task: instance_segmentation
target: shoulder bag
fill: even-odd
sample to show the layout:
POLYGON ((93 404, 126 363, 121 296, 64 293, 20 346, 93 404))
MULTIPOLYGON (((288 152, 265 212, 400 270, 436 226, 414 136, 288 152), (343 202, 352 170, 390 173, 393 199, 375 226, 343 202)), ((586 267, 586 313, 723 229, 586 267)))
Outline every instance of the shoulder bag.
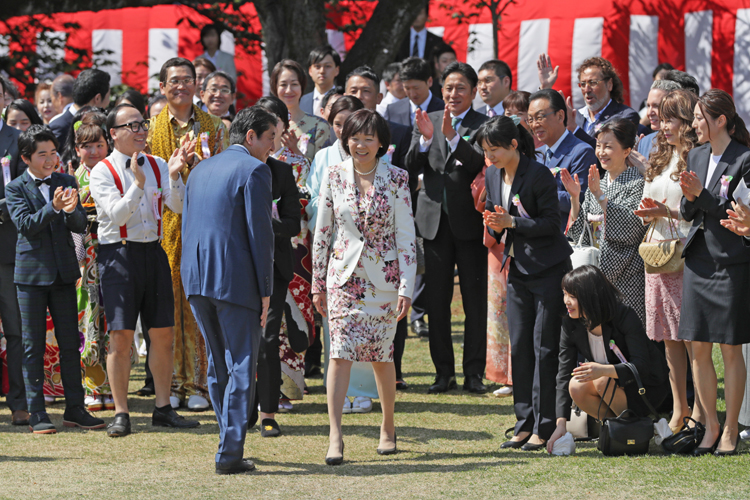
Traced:
MULTIPOLYGON (((654 419, 647 417, 640 417, 632 410, 626 409, 618 417, 600 419, 601 428, 598 447, 605 456, 639 455, 648 453, 650 441, 654 435, 654 419)), ((653 416, 657 418, 658 414, 646 397, 646 393, 636 368, 632 363, 624 363, 632 372, 638 387, 638 391, 653 416)), ((610 378, 605 389, 605 395, 612 379, 610 378)), ((603 397, 597 412, 598 419, 603 397)), ((613 390, 610 406, 615 394, 613 390)))
POLYGON ((682 271, 684 267, 684 258, 682 258, 683 244, 674 228, 674 221, 670 213, 669 210, 668 223, 672 239, 665 240, 656 242, 651 240, 657 219, 653 219, 644 237, 643 241, 639 246, 638 251, 644 262, 646 273, 653 274, 661 273, 666 274, 682 271))
POLYGON ((705 426, 689 417, 684 417, 683 422, 684 424, 680 431, 667 438, 662 441, 662 447, 666 453, 675 454, 687 454, 692 455, 695 448, 699 446, 703 439, 705 434, 705 426), (694 428, 688 425, 689 420, 694 423, 694 428))

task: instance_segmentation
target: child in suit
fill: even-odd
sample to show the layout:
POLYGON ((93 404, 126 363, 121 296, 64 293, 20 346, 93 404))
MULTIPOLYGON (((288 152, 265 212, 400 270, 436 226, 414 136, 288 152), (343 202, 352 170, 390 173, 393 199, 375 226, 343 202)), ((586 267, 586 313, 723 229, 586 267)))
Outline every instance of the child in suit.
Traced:
POLYGON ((19 153, 29 169, 6 186, 7 206, 18 232, 14 281, 16 285, 21 313, 24 350, 23 369, 30 418, 29 422, 30 430, 36 434, 53 434, 57 432, 45 410, 43 393, 46 314, 48 307, 55 325, 55 334, 60 348, 61 374, 66 401, 63 423, 66 427, 80 427, 86 429, 99 429, 105 426, 103 420, 92 417, 84 408, 84 394, 81 377, 76 295, 76 281, 81 277, 71 232, 83 233, 86 228, 86 214, 79 200, 76 180, 72 176, 55 172, 58 162, 56 137, 48 128, 40 125, 33 125, 18 139, 19 153))

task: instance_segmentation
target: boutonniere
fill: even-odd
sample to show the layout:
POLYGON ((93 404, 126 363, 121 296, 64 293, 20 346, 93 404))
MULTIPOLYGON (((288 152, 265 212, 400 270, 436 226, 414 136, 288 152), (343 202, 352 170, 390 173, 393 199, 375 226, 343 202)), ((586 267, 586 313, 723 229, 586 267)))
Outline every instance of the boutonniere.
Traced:
POLYGON ((209 132, 201 132, 200 135, 201 151, 204 159, 210 158, 211 154, 209 146, 209 132))
POLYGON ((622 363, 627 363, 627 361, 623 354, 619 348, 616 344, 614 340, 610 340, 609 345, 610 351, 611 349, 622 363))
POLYGON ((552 173, 554 177, 555 176, 561 171, 561 168, 559 167, 555 167, 548 170, 552 173))
POLYGON ((300 138, 300 140, 299 149, 302 154, 302 155, 306 155, 308 147, 309 142, 312 138, 312 134, 303 134, 300 138))
POLYGON ((729 185, 731 182, 733 178, 733 176, 729 175, 724 175, 721 177, 720 184, 721 182, 720 196, 726 199, 728 199, 728 191, 729 185))
POLYGON ((396 146, 395 144, 391 144, 388 148, 386 154, 388 162, 392 164, 393 163, 392 158, 393 154, 395 151, 396 146))
POLYGON ((0 160, 0 164, 1 164, 3 168, 9 167, 10 165, 11 156, 9 155, 6 156, 1 158, 0 160))
POLYGON ((0 159, 0 164, 2 167, 3 172, 4 184, 6 185, 11 182, 10 164, 11 156, 8 155, 0 159))
POLYGON ((469 135, 465 135, 467 136, 463 136, 462 139, 466 141, 469 141, 471 136, 469 135))
POLYGON ((520 215, 525 218, 531 218, 530 216, 521 203, 520 196, 517 194, 513 197, 512 202, 517 208, 520 215))

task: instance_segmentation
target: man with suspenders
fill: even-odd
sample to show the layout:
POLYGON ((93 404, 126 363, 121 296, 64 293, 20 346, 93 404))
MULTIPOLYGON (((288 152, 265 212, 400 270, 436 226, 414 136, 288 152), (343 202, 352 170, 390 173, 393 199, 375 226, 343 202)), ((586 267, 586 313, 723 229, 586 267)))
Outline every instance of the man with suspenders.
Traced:
POLYGON ((162 235, 161 217, 164 203, 177 214, 182 211, 185 187, 179 173, 195 149, 195 141, 189 142, 174 152, 168 163, 159 158, 143 154, 149 124, 132 105, 120 104, 109 113, 106 126, 114 144, 114 151, 91 171, 90 190, 96 204, 100 246, 98 261, 103 299, 110 339, 107 368, 116 409, 115 418, 106 429, 110 437, 127 436, 131 431, 127 398, 130 369, 130 355, 136 322, 140 314, 144 329, 148 329, 151 338, 150 367, 153 374, 156 394, 156 407, 152 416, 152 425, 179 428, 197 427, 199 422, 185 420, 172 409, 169 398, 173 366, 173 349, 174 303, 169 263, 160 242, 162 235))

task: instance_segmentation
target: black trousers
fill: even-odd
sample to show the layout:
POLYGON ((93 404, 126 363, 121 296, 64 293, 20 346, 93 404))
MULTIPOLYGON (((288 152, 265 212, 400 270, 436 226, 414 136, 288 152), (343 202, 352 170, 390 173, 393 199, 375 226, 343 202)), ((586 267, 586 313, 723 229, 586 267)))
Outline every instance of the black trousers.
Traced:
POLYGON ((412 298, 412 308, 410 316, 410 321, 413 322, 419 320, 423 320, 426 310, 427 303, 425 289, 425 274, 420 274, 416 276, 414 290, 412 298))
POLYGON ((511 365, 513 369, 513 385, 514 407, 517 420, 514 433, 530 431, 543 439, 548 439, 556 428, 556 381, 561 324, 564 306, 561 285, 562 278, 572 267, 568 259, 536 275, 525 275, 518 270, 513 259, 505 265, 510 265, 507 294, 507 314, 511 347, 511 365))
POLYGON ((394 338, 394 362, 397 380, 403 380, 402 371, 402 360, 405 348, 405 342, 408 332, 407 316, 397 323, 396 334, 394 338))
POLYGON ((281 278, 275 273, 272 296, 270 297, 268 314, 266 326, 260 341, 257 372, 257 394, 261 412, 268 413, 277 413, 279 403, 281 380, 281 370, 279 354, 279 336, 286 300, 289 282, 281 278))
POLYGON ((447 217, 442 215, 437 233, 434 240, 424 240, 426 269, 425 278, 425 287, 429 320, 429 343, 431 356, 438 376, 455 376, 455 365, 451 332, 451 317, 450 306, 454 289, 454 268, 458 267, 461 294, 465 318, 463 365, 464 376, 476 375, 483 376, 486 363, 487 297, 487 250, 480 238, 473 240, 460 240, 455 238, 451 230, 447 217))
POLYGON ((48 307, 55 326, 55 335, 60 351, 60 370, 66 403, 66 407, 83 406, 84 400, 80 352, 80 341, 78 329, 78 321, 75 283, 63 284, 58 274, 58 279, 53 285, 45 286, 17 285, 17 289, 22 320, 24 353, 23 360, 23 371, 29 413, 44 411, 45 407, 43 392, 44 370, 44 355, 46 347, 46 315, 48 307))
POLYGON ((14 264, 0 264, 0 319, 3 325, 3 332, 6 339, 6 356, 8 373, 9 391, 6 397, 6 403, 11 411, 26 410, 27 406, 22 368, 23 362, 23 347, 21 323, 21 318, 16 289, 14 282, 14 264))

